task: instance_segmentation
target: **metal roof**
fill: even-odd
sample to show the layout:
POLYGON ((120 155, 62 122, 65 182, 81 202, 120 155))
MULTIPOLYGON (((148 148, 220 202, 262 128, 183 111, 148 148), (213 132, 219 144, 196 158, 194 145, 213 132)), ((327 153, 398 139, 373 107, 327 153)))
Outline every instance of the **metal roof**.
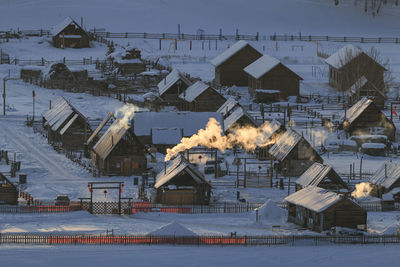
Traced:
POLYGON ((335 183, 336 182, 341 184, 345 187, 347 188, 347 186, 336 172, 332 167, 330 164, 326 165, 318 163, 315 163, 307 169, 295 182, 303 187, 306 187, 311 185, 314 186, 318 186, 328 175, 331 180, 333 179, 335 183))
POLYGON ((277 141, 270 149, 269 152, 273 157, 280 161, 286 158, 286 157, 292 150, 300 141, 302 139, 306 140, 300 135, 300 134, 295 131, 291 129, 288 129, 277 141))
POLYGON ((93 140, 100 132, 111 118, 115 118, 112 112, 109 112, 107 115, 95 130, 89 138, 86 143, 86 144, 90 144, 93 140))
POLYGON ((159 95, 161 96, 172 86, 177 82, 180 80, 188 86, 192 85, 191 84, 190 80, 189 80, 177 69, 173 69, 162 81, 158 83, 159 95))
POLYGON ((375 184, 379 186, 381 186, 387 189, 390 189, 393 185, 393 184, 397 182, 400 177, 400 164, 399 164, 392 162, 386 162, 381 166, 369 180, 370 183, 375 184))

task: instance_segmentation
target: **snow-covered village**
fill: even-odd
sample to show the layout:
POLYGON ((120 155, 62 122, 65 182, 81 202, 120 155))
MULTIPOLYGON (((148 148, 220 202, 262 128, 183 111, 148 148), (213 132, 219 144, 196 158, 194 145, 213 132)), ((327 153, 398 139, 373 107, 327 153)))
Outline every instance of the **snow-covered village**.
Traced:
POLYGON ((244 0, 199 1, 159 0, 0 0, 0 266, 156 266, 377 266, 398 266, 400 238, 400 7, 397 0, 244 0))

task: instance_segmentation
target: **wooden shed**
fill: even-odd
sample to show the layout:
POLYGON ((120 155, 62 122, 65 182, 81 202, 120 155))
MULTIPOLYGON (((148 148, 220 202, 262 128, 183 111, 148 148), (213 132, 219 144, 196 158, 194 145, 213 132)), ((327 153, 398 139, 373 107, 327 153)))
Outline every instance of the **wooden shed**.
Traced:
POLYGON ((183 74, 177 69, 173 69, 165 78, 158 83, 158 89, 160 97, 167 102, 172 105, 177 105, 183 101, 178 96, 185 91, 192 84, 190 80, 183 74))
POLYGON ((5 176, 1 173, 0 174, 0 204, 17 205, 18 203, 18 190, 16 186, 5 176))
POLYGON ((70 17, 67 17, 60 23, 52 28, 51 33, 53 42, 53 46, 60 48, 85 48, 90 47, 90 37, 84 29, 76 22, 70 17))
POLYGON ((199 172, 196 167, 187 161, 183 156, 179 155, 164 169, 156 177, 155 189, 157 190, 157 202, 166 205, 206 205, 209 203, 211 191, 211 186, 205 179, 202 173, 199 172))
POLYGON ((366 77, 364 76, 363 76, 355 82, 349 89, 348 91, 349 99, 349 103, 353 105, 354 104, 360 100, 361 98, 366 97, 373 100, 378 109, 382 110, 384 109, 385 95, 382 91, 377 88, 372 82, 368 81, 366 77))
POLYGON ((213 112, 217 111, 220 106, 226 102, 226 98, 223 96, 209 85, 201 81, 197 81, 197 82, 188 87, 187 90, 180 94, 179 98, 183 100, 182 104, 179 107, 180 110, 187 110, 195 112, 213 112))
POLYGON ((324 189, 331 191, 339 192, 343 190, 348 190, 348 185, 346 184, 332 167, 331 165, 327 164, 326 165, 318 163, 315 163, 296 180, 296 192, 306 187, 311 186, 317 186, 324 189))
POLYGON ((97 168, 103 173, 107 175, 123 175, 128 176, 145 171, 147 167, 147 161, 145 155, 145 148, 130 128, 118 119, 117 118, 93 147, 92 159, 97 168))
POLYGON ((289 96, 298 96, 300 91, 300 80, 304 80, 302 78, 282 63, 277 59, 268 55, 264 55, 243 69, 248 75, 248 83, 249 93, 255 96, 256 90, 260 89, 265 90, 279 90, 281 98, 286 98, 289 96))
POLYGON ((375 85, 378 90, 383 91, 385 87, 383 75, 386 70, 380 63, 376 61, 356 46, 350 44, 343 47, 324 61, 329 65, 329 84, 336 89, 340 91, 348 90, 358 80, 363 76, 375 85))
POLYGON ((386 135, 390 140, 395 141, 395 133, 396 129, 392 121, 389 120, 385 115, 375 104, 373 100, 372 100, 365 97, 361 99, 350 108, 346 110, 341 119, 342 121, 339 127, 347 132, 351 135, 357 135, 359 136, 373 134, 380 131, 380 134, 386 135))
POLYGON ((381 198, 383 194, 388 192, 395 188, 400 188, 400 164, 392 162, 386 162, 369 178, 369 182, 373 185, 374 189, 372 192, 373 195, 381 198))
POLYGON ((367 212, 355 202, 345 196, 314 186, 309 186, 286 197, 285 200, 288 204, 288 221, 293 222, 303 227, 319 232, 330 229, 337 226, 351 228, 366 229, 367 219, 367 212))
POLYGON ((224 119, 224 132, 227 133, 234 130, 235 127, 240 126, 249 126, 258 127, 257 123, 250 114, 247 113, 242 107, 238 106, 224 119))
POLYGON ((269 150, 271 157, 279 162, 278 166, 278 171, 284 175, 293 176, 299 176, 305 172, 310 166, 317 162, 322 164, 323 160, 321 157, 308 142, 304 137, 292 129, 288 129, 276 142, 269 150))
POLYGON ((247 74, 243 69, 250 64, 262 56, 263 55, 245 41, 240 40, 225 51, 221 54, 214 58, 211 63, 215 68, 215 77, 214 81, 217 85, 222 86, 230 86, 234 85, 239 86, 247 86, 248 82, 247 74))

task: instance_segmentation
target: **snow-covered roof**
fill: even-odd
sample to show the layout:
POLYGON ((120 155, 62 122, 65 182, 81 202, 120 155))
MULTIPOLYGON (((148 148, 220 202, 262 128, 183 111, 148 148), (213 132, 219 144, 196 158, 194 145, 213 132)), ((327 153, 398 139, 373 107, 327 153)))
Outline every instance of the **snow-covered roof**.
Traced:
POLYGON ((74 109, 67 100, 62 97, 59 97, 55 102, 52 108, 47 111, 43 113, 43 116, 47 122, 44 124, 50 126, 53 131, 57 131, 71 116, 74 112, 74 109))
POLYGON ((163 185, 167 183, 175 177, 180 173, 184 171, 189 174, 196 183, 200 184, 207 183, 202 173, 201 173, 197 170, 195 166, 188 162, 184 157, 180 155, 170 162, 171 163, 156 176, 156 182, 154 186, 156 189, 163 185))
POLYGON ((240 104, 236 101, 234 97, 230 97, 225 103, 221 105, 217 112, 222 114, 225 117, 231 110, 237 106, 240 106, 240 104))
POLYGON ((269 152, 273 157, 280 161, 284 159, 292 150, 299 142, 303 137, 298 133, 295 131, 291 129, 290 129, 284 133, 270 149, 269 152))
POLYGON ((386 149, 386 145, 381 143, 365 143, 360 146, 364 149, 386 149))
POLYGON ((191 82, 177 69, 173 69, 163 80, 159 82, 158 87, 159 91, 159 95, 161 96, 172 86, 177 82, 180 80, 185 84, 186 84, 187 87, 191 85, 191 82))
POLYGON ((149 136, 152 128, 176 128, 183 129, 183 136, 190 136, 196 133, 201 129, 204 129, 208 122, 210 118, 215 118, 223 127, 223 123, 222 114, 215 112, 136 112, 134 119, 134 131, 137 136, 149 136))
POLYGON ((79 24, 74 21, 71 17, 66 17, 63 21, 53 27, 50 32, 52 36, 56 36, 58 34, 64 29, 71 24, 73 24, 77 27, 81 28, 79 24))
POLYGON ((400 164, 399 164, 392 162, 386 162, 379 168, 369 180, 370 183, 382 186, 387 189, 389 189, 393 184, 397 182, 400 177, 400 164))
POLYGON ((347 186, 340 177, 330 165, 326 165, 318 163, 315 163, 307 169, 295 182, 303 187, 306 187, 311 185, 314 186, 318 186, 329 174, 329 178, 335 180, 334 182, 342 184, 346 189, 348 187, 347 186))
POLYGON ((115 118, 112 112, 109 112, 107 115, 95 130, 89 138, 86 143, 89 144, 93 141, 93 140, 100 132, 111 118, 115 118))
POLYGON ((244 71, 256 79, 258 79, 264 75, 277 66, 280 62, 279 60, 271 56, 267 55, 264 55, 258 59, 246 67, 245 66, 244 71))
POLYGON ((345 112, 346 117, 342 116, 342 120, 346 120, 349 124, 353 123, 358 117, 359 116, 373 103, 373 100, 364 97, 361 99, 351 107, 345 112))
POLYGON ((180 142, 182 138, 182 132, 180 128, 152 128, 152 143, 155 144, 165 144, 174 145, 180 143, 180 142))
POLYGON ((339 69, 346 65, 348 63, 353 59, 362 53, 363 53, 363 51, 355 46, 350 44, 348 44, 340 49, 325 60, 326 63, 331 66, 337 69, 339 69))
POLYGON ((61 130, 60 129, 60 134, 63 135, 74 122, 79 116, 78 114, 75 114, 61 130))
POLYGON ((238 107, 227 117, 224 120, 224 131, 226 131, 232 126, 239 120, 243 117, 247 117, 253 124, 255 127, 257 124, 250 114, 249 116, 249 114, 241 107, 238 107))
POLYGON ((364 76, 363 76, 357 80, 349 89, 349 91, 353 94, 357 93, 360 89, 361 88, 368 82, 367 78, 364 76))
POLYGON ((255 91, 259 93, 272 94, 280 93, 280 91, 278 90, 260 89, 256 89, 255 91))
POLYGON ((290 203, 295 205, 300 206, 318 213, 322 212, 338 202, 344 197, 340 195, 315 186, 309 186, 300 190, 288 196, 284 200, 290 203))
POLYGON ((143 64, 143 62, 138 58, 130 59, 126 59, 116 58, 115 61, 116 63, 121 64, 143 64))
POLYGON ((217 67, 228 60, 229 59, 238 52, 248 45, 250 45, 245 41, 241 40, 237 42, 229 48, 219 55, 212 60, 211 63, 213 66, 217 67))
POLYGON ((197 82, 188 87, 185 92, 181 93, 179 96, 179 98, 186 100, 187 102, 191 102, 195 100, 198 96, 208 89, 210 86, 201 81, 197 81, 197 82))

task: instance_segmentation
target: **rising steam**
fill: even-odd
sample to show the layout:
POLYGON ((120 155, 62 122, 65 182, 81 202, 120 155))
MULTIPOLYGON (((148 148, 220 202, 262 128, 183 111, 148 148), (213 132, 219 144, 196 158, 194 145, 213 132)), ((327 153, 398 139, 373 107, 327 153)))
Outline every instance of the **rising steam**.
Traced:
POLYGON ((370 183, 364 182, 355 185, 355 189, 351 194, 352 197, 356 198, 360 198, 365 197, 370 195, 373 189, 373 187, 370 183))
POLYGON ((171 149, 167 149, 167 153, 165 157, 165 161, 168 161, 179 153, 197 146, 203 146, 207 148, 215 148, 223 152, 227 149, 232 149, 235 145, 244 148, 248 151, 253 151, 258 147, 263 147, 275 142, 275 140, 268 140, 271 136, 279 127, 279 125, 274 123, 266 122, 258 128, 250 126, 236 126, 227 136, 223 135, 223 130, 218 121, 214 118, 210 118, 205 129, 200 129, 198 133, 188 138, 182 138, 181 142, 171 149))
POLYGON ((138 108, 132 104, 125 104, 125 105, 115 111, 115 117, 119 118, 117 119, 118 123, 117 124, 113 124, 114 126, 112 130, 118 130, 122 127, 123 127, 127 128, 129 124, 129 120, 130 122, 133 118, 136 111, 138 111, 138 108))

